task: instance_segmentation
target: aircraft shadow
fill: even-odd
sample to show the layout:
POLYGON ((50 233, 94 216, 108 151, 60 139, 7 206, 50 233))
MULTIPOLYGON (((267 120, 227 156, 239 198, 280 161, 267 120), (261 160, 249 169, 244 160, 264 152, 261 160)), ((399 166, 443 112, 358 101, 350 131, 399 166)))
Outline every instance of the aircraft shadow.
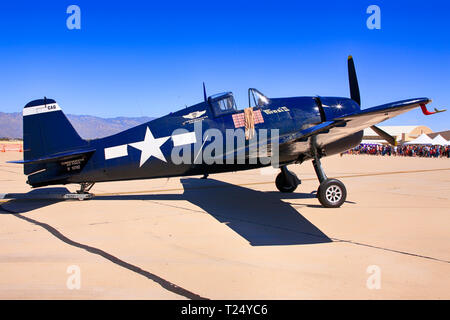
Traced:
POLYGON ((180 180, 184 188, 184 194, 161 194, 96 196, 92 201, 101 200, 186 200, 199 207, 220 222, 224 224, 245 239, 253 246, 286 245, 314 244, 332 242, 332 240, 304 217, 293 207, 281 199, 293 199, 316 198, 316 194, 306 193, 283 194, 279 192, 264 192, 212 179, 205 180, 193 178, 184 178, 180 180))
MULTIPOLYGON (((282 199, 293 199, 316 198, 315 194, 309 193, 300 193, 284 194, 272 191, 264 192, 212 179, 184 178, 180 180, 184 188, 184 194, 156 194, 134 195, 116 195, 98 196, 88 201, 121 200, 183 200, 191 202, 238 234, 245 239, 253 246, 292 245, 314 244, 332 242, 330 238, 304 217, 290 204, 282 199)), ((13 207, 13 213, 23 213, 58 202, 57 200, 44 200, 34 201, 13 200, 4 208, 13 207)))
POLYGON ((12 213, 10 214, 19 213, 23 213, 31 211, 51 205, 64 200, 50 199, 44 199, 52 195, 61 195, 66 194, 71 192, 67 188, 63 187, 52 187, 50 188, 44 188, 31 190, 30 192, 21 194, 15 194, 19 196, 19 199, 9 200, 8 202, 1 204, 0 209, 4 209, 0 213, 12 213))

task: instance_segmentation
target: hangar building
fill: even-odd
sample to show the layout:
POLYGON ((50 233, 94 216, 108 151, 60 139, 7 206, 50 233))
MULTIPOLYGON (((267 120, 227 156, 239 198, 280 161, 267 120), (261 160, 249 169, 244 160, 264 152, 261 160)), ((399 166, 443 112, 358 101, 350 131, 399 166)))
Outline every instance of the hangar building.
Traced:
MULTIPOLYGON (((400 144, 416 139, 419 136, 424 133, 427 135, 434 132, 430 128, 426 126, 417 125, 415 126, 379 126, 379 128, 383 130, 392 136, 396 138, 397 142, 400 144)), ((386 141, 379 137, 371 128, 364 129, 364 134, 362 143, 379 143, 386 144, 386 141)))

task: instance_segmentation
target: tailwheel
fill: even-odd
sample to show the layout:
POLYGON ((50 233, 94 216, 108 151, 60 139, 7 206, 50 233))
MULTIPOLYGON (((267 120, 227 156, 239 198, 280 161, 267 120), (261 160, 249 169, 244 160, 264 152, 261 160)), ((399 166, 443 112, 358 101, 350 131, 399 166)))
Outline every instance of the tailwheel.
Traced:
POLYGON ((76 192, 78 196, 76 198, 81 201, 87 199, 89 199, 93 197, 93 194, 89 193, 90 189, 92 188, 95 183, 96 182, 82 182, 84 183, 80 183, 80 190, 77 190, 76 192))
POLYGON ((345 202, 347 194, 345 186, 342 182, 336 179, 327 179, 322 181, 318 189, 317 194, 318 198, 320 202, 324 207, 331 208, 337 208, 341 206, 345 202))

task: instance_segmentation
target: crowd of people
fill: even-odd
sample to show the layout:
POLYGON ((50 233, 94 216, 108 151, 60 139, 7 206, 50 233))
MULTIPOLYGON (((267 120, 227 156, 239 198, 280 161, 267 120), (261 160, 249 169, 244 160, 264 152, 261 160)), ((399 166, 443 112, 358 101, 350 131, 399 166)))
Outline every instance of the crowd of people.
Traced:
POLYGON ((365 144, 361 144, 354 148, 349 150, 344 153, 351 154, 366 154, 370 155, 393 156, 423 157, 436 158, 443 157, 450 158, 450 146, 441 146, 437 145, 433 146, 419 145, 411 145, 393 146, 387 145, 365 144))

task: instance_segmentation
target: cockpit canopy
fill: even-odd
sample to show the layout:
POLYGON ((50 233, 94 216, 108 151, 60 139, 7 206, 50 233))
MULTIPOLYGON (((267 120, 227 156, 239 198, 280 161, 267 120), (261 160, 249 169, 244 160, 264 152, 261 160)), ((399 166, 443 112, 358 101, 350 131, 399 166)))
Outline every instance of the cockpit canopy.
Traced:
MULTIPOLYGON (((235 100, 232 92, 226 92, 209 96, 208 101, 212 108, 215 116, 218 116, 226 114, 233 113, 237 111, 235 100)), ((261 107, 265 105, 269 104, 270 100, 266 96, 256 89, 250 88, 248 92, 249 103, 249 107, 261 107)))
POLYGON ((226 114, 233 112, 235 112, 237 109, 236 105, 232 92, 224 92, 226 93, 221 93, 213 95, 208 98, 208 100, 213 109, 216 116, 226 114))

